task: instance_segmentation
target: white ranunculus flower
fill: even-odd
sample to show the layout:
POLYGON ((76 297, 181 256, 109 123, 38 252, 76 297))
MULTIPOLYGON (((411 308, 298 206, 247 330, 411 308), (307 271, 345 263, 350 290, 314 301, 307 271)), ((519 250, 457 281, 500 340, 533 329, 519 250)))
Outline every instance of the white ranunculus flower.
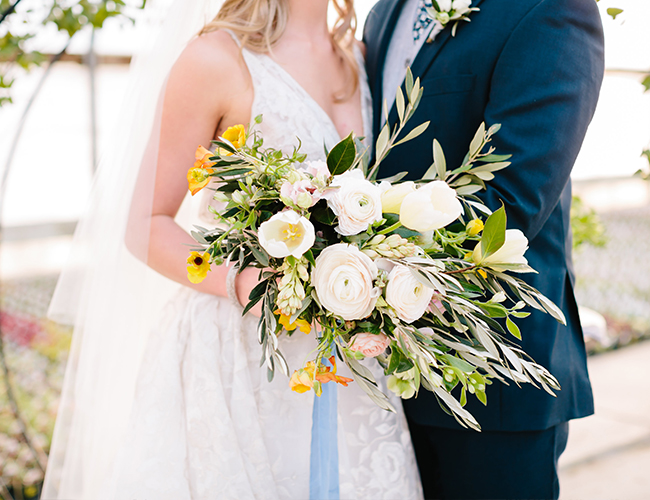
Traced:
POLYGON ((288 210, 276 214, 260 225, 258 236, 260 244, 272 257, 279 258, 283 258, 291 255, 298 258, 313 246, 315 239, 315 231, 311 222, 292 210, 288 210))
POLYGON ((401 205, 404 198, 410 193, 416 191, 415 183, 411 181, 407 181, 388 188, 388 189, 383 192, 381 196, 382 208, 383 213, 392 213, 399 214, 401 205))
POLYGON ((335 230, 340 234, 346 236, 355 235, 367 230, 370 224, 382 219, 381 189, 377 186, 365 179, 362 170, 355 169, 333 177, 331 185, 337 189, 328 190, 323 197, 327 199, 328 205, 337 216, 339 224, 335 230))
POLYGON ((452 5, 452 10, 456 13, 454 14, 459 14, 461 15, 467 13, 472 2, 471 0, 453 0, 452 5))
POLYGON ((407 323, 411 323, 419 318, 423 315, 430 303, 434 292, 432 288, 423 284, 415 278, 408 267, 398 264, 390 272, 388 276, 388 283, 386 287, 386 301, 396 312, 398 317, 407 323))
POLYGON ((457 197, 455 190, 443 181, 432 181, 406 196, 402 202, 400 210, 400 222, 407 228, 420 232, 435 230, 446 226, 458 218, 462 212, 462 206, 457 197))
POLYGON ((452 0, 437 0, 438 5, 440 9, 440 12, 449 12, 452 8, 452 0))
POLYGON ((312 283, 315 289, 319 300, 323 307, 345 320, 356 320, 365 318, 370 315, 374 308, 381 291, 373 283, 378 274, 378 269, 371 259, 361 252, 356 246, 343 243, 339 243, 326 248, 321 253, 316 260, 312 276, 312 283))
POLYGON ((502 269, 498 264, 522 264, 526 265, 528 262, 524 255, 528 247, 528 241, 523 232, 517 229, 506 230, 505 237, 505 241, 502 247, 493 254, 488 256, 487 258, 483 258, 480 241, 476 246, 473 252, 472 259, 475 263, 498 270, 502 269))

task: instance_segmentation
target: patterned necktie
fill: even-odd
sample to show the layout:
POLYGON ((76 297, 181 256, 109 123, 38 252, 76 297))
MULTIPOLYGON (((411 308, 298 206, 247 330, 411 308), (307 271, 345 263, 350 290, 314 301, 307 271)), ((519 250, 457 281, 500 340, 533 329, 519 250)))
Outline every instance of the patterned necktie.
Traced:
POLYGON ((426 34, 427 30, 431 23, 432 19, 428 13, 426 7, 432 8, 432 4, 431 0, 419 0, 419 6, 416 12, 416 17, 415 22, 413 28, 413 36, 414 42, 417 42, 422 36, 426 34))

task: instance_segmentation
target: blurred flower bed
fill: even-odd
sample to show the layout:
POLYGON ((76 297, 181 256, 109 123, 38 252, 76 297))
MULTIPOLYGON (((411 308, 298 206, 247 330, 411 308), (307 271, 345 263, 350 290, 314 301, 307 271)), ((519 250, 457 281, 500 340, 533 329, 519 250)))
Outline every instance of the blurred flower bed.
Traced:
POLYGON ((11 379, 15 397, 22 417, 27 427, 27 434, 38 455, 34 455, 22 438, 21 429, 11 410, 4 381, 0 386, 0 478, 14 498, 37 498, 43 474, 36 460, 45 466, 50 444, 71 336, 70 330, 44 319, 56 280, 55 276, 1 283, 0 296, 0 325, 2 329, 7 363, 11 373, 11 379))

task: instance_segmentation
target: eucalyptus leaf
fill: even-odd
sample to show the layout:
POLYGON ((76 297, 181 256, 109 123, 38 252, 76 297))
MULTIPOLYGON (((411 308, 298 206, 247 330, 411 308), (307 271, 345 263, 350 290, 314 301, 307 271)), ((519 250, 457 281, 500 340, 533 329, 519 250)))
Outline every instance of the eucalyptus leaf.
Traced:
POLYGON ((405 137, 394 144, 394 147, 404 143, 409 141, 419 136, 426 130, 430 123, 431 122, 427 121, 419 125, 410 131, 405 137))
POLYGON ((518 326, 509 318, 511 317, 507 317, 506 320, 506 326, 509 332, 518 339, 520 340, 522 339, 520 330, 518 326))
POLYGON ((477 192, 483 189, 484 188, 480 185, 474 184, 470 184, 472 185, 462 186, 456 189, 457 194, 460 196, 464 196, 472 194, 477 192))
POLYGON ((479 152, 481 147, 482 147, 485 135, 485 123, 483 122, 479 127, 475 135, 470 144, 469 152, 469 156, 473 157, 479 152))
POLYGON ((396 98, 395 103, 399 118, 400 122, 403 123, 404 119, 404 117, 405 103, 403 94, 400 88, 398 86, 396 93, 396 98))
POLYGON ((445 155, 441 146, 437 139, 433 139, 433 156, 434 162, 439 179, 444 181, 446 177, 446 172, 447 172, 445 155))

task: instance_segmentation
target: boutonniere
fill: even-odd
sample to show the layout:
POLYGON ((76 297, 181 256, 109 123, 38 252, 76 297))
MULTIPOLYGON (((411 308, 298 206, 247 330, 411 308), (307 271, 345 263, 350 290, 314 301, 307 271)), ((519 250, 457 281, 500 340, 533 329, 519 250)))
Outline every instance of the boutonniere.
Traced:
MULTIPOLYGON (((472 0, 431 0, 431 6, 425 5, 426 10, 430 17, 440 23, 441 27, 445 28, 449 23, 453 23, 451 36, 455 36, 457 27, 460 21, 470 21, 469 17, 470 13, 481 10, 476 7, 471 7, 472 0)), ((433 40, 428 38, 427 43, 433 40)))

